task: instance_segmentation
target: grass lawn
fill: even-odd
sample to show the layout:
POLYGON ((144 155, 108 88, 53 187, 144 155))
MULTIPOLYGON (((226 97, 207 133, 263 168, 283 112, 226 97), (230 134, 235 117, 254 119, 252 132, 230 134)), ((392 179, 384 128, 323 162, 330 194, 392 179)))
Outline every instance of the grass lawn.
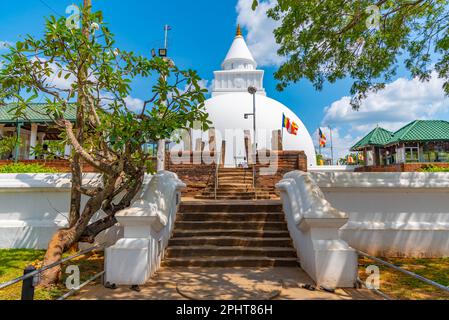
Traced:
MULTIPOLYGON (((62 280, 59 285, 49 288, 36 288, 35 295, 35 300, 53 300, 59 297, 68 291, 65 287, 64 283, 67 276, 64 272, 67 265, 78 265, 80 269, 80 273, 81 283, 97 273, 103 270, 103 253, 93 253, 78 258, 64 264, 62 268, 62 280)), ((14 279, 23 275, 23 270, 27 265, 32 265, 39 269, 41 262, 46 251, 36 250, 0 250, 0 283, 14 279)), ((20 300, 21 292, 21 282, 0 291, 0 300, 20 300)), ((66 256, 72 255, 68 253, 66 256)))
MULTIPOLYGON (((377 265, 380 269, 380 291, 394 299, 405 300, 449 300, 449 294, 435 287, 429 285, 419 280, 385 266, 383 266, 367 258, 363 257, 359 259, 359 277, 364 281, 367 276, 365 272, 365 268, 370 265, 377 265)), ((419 275, 427 278, 445 286, 449 286, 449 258, 427 259, 397 258, 383 258, 381 259, 419 275)))

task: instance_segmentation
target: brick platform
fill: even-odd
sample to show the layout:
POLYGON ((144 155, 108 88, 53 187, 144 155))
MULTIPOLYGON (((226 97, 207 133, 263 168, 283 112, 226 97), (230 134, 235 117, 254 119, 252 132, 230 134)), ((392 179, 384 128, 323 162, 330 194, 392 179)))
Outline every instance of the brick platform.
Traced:
MULTIPOLYGON (((175 172, 182 181, 187 184, 187 188, 183 192, 183 197, 194 197, 200 194, 208 188, 213 189, 215 181, 216 168, 216 164, 205 164, 201 157, 201 152, 192 152, 186 156, 182 164, 176 164, 179 154, 175 153, 171 154, 167 153, 166 170, 175 172)), ((276 168, 274 173, 267 175, 262 175, 260 169, 270 167, 266 165, 257 164, 256 177, 256 188, 271 192, 275 192, 275 184, 281 180, 285 173, 296 170, 307 171, 307 157, 303 151, 276 151, 277 155, 277 162, 270 165, 276 168)), ((210 158, 214 158, 213 153, 210 158)))

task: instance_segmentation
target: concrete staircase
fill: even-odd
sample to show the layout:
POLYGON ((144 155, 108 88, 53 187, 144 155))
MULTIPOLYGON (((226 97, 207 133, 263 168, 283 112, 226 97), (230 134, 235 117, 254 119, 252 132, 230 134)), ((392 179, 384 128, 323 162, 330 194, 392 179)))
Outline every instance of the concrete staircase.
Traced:
POLYGON ((217 196, 215 199, 215 182, 208 185, 200 194, 195 197, 196 199, 213 200, 213 199, 220 200, 249 200, 256 199, 256 194, 258 199, 276 199, 278 198, 274 191, 274 186, 259 187, 255 190, 253 186, 253 172, 251 168, 246 169, 244 168, 220 168, 218 174, 218 181, 217 196))
POLYGON ((289 234, 280 202, 276 201, 261 201, 203 202, 194 201, 182 203, 178 214, 173 236, 169 243, 163 265, 167 267, 251 267, 298 266, 296 253, 289 234))

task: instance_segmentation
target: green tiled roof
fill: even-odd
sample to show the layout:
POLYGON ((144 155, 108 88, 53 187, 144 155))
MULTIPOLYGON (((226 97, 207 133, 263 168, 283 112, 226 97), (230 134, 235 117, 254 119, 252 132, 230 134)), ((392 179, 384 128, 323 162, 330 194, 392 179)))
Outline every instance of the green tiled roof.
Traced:
POLYGON ((449 141, 449 122, 441 120, 416 120, 395 132, 386 144, 386 145, 390 145, 395 144, 402 142, 409 142, 432 141, 449 141))
POLYGON ((358 142, 351 148, 351 151, 358 151, 366 147, 371 146, 383 146, 391 137, 393 133, 380 127, 377 127, 373 130, 358 142))
MULTIPOLYGON (((19 118, 16 117, 14 108, 16 105, 14 104, 0 105, 0 123, 14 123, 18 122, 27 123, 50 123, 54 120, 48 115, 46 110, 47 104, 43 103, 41 104, 32 104, 28 106, 23 115, 19 118)), ((74 104, 70 104, 64 116, 69 121, 75 122, 76 118, 76 109, 74 104)))

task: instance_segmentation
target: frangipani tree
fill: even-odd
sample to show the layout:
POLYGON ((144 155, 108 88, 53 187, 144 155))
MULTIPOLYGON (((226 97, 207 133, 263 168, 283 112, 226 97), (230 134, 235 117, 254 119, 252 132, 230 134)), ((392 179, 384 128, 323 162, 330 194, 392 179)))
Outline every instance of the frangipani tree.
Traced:
MULTIPOLYGON (((286 59, 275 74, 275 78, 279 80, 278 89, 282 90, 290 84, 306 79, 310 81, 317 90, 321 90, 326 81, 331 83, 347 77, 353 80, 351 91, 353 97, 351 103, 356 110, 369 93, 383 89, 386 83, 394 79, 401 67, 413 77, 423 81, 429 80, 433 72, 444 81, 442 89, 449 96, 449 0, 359 0, 355 1, 337 0, 278 0, 269 2, 274 4, 267 12, 268 17, 278 22, 279 26, 274 31, 275 38, 280 47, 278 53, 286 59)), ((266 0, 252 0, 254 10, 261 3, 267 4, 266 0)))
MULTIPOLYGON (((0 72, 1 101, 16 101, 16 114, 21 115, 25 108, 43 96, 48 106, 46 111, 62 130, 66 140, 73 148, 71 160, 72 186, 68 227, 57 231, 52 238, 45 257, 44 265, 60 260, 62 253, 78 242, 93 242, 96 235, 116 224, 115 213, 129 206, 142 185, 150 156, 143 147, 147 142, 169 138, 173 131, 186 128, 198 121, 207 127, 207 115, 204 111, 205 91, 198 83, 199 78, 196 72, 179 70, 171 61, 160 58, 149 59, 116 48, 113 37, 100 12, 91 13, 89 0, 85 0, 85 5, 82 9, 82 27, 78 29, 70 27, 65 18, 50 17, 46 22, 45 35, 41 40, 28 36, 10 48, 10 52, 3 56, 4 63, 0 72), (131 93, 131 80, 137 76, 148 80, 148 99, 138 112, 129 109, 125 100, 131 93), (81 162, 85 162, 94 167, 101 175, 101 184, 94 187, 83 185, 81 162), (75 104, 77 117, 75 126, 64 117, 64 111, 71 107, 71 102, 75 104), (107 217, 92 223, 92 218, 101 209, 107 217), (56 79, 69 81, 69 85, 59 86, 54 84, 56 79), (82 206, 81 195, 88 197, 86 204, 82 206)), ((42 284, 47 285, 57 281, 60 269, 53 268, 44 275, 42 284)))

